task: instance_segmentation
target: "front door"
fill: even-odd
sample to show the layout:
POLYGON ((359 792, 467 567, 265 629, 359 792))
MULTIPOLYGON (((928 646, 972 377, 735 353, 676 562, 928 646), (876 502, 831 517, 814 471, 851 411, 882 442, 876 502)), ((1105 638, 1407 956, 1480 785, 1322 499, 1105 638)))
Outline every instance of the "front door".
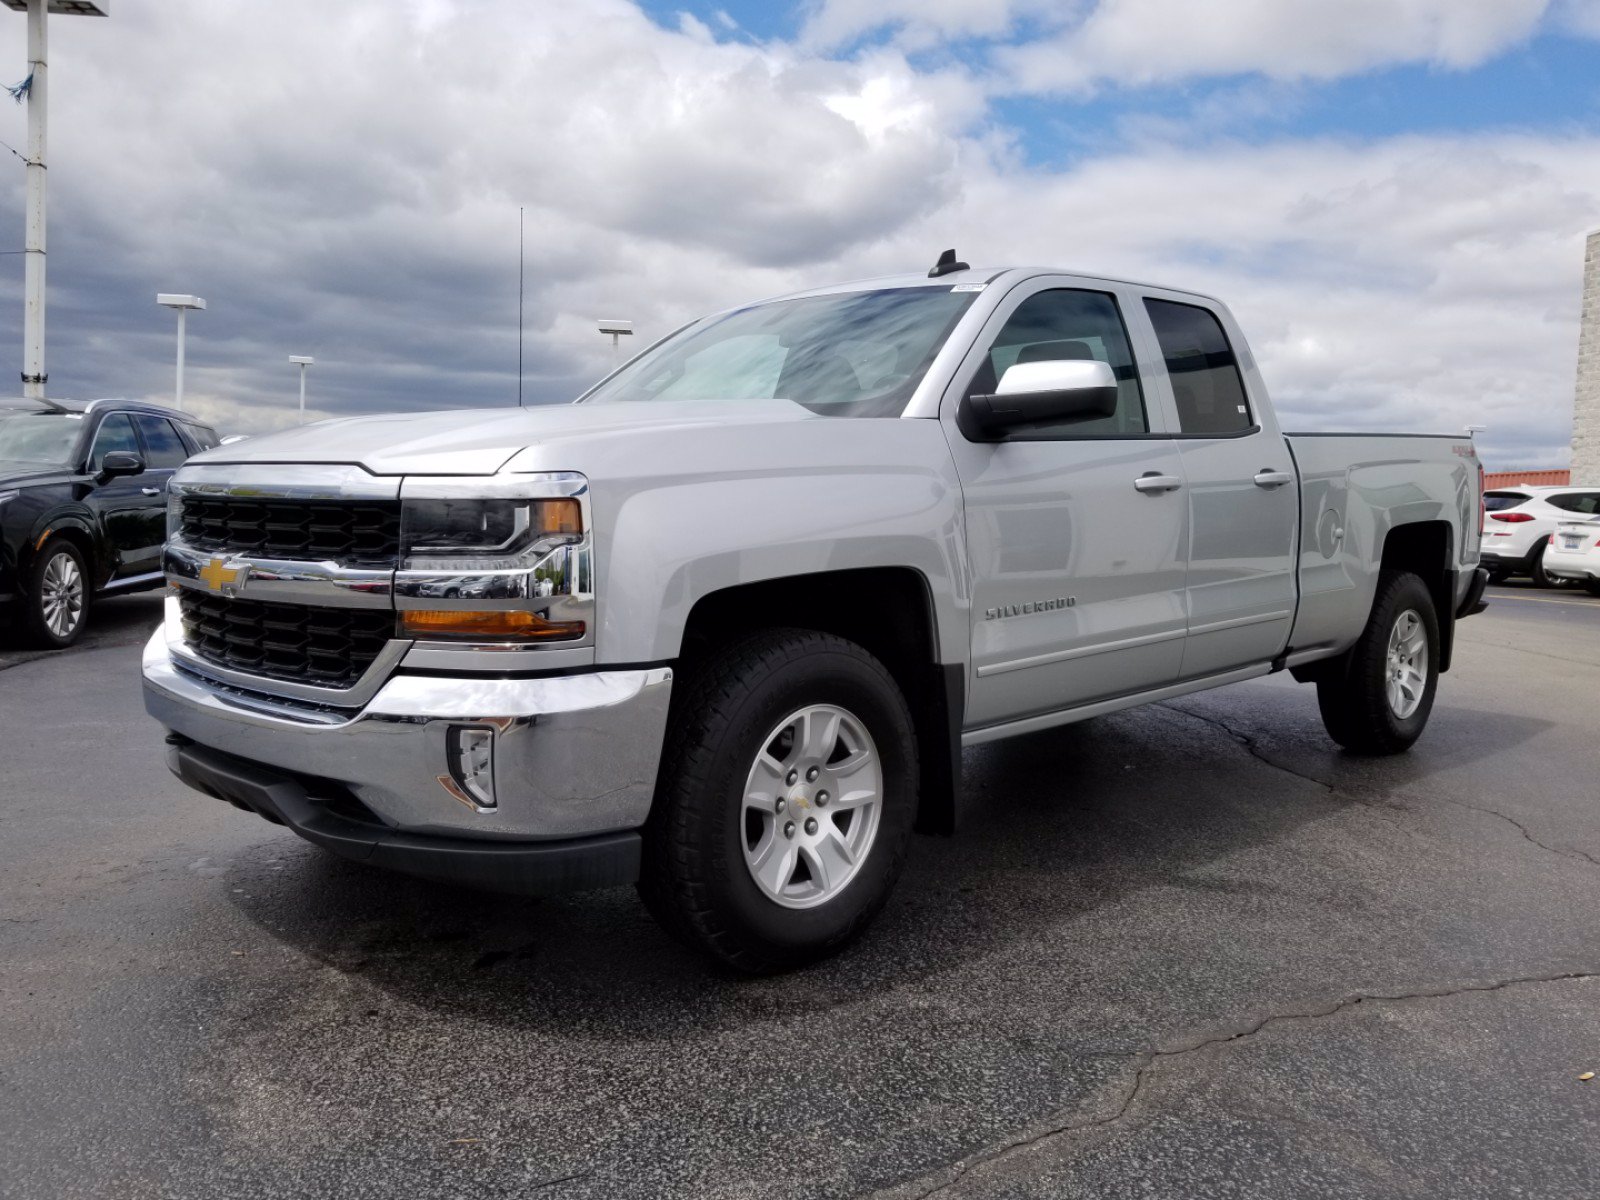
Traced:
POLYGON ((971 442, 958 430, 949 396, 944 416, 965 498, 971 579, 972 657, 967 726, 976 728, 1147 690, 1173 682, 1179 674, 1186 621, 1184 607, 1186 515, 1179 450, 1146 403, 1116 293, 1066 286, 1066 281, 1032 280, 1001 304, 959 375, 956 396, 990 392, 1009 365, 1060 358, 1093 358, 1110 364, 1120 384, 1116 413, 1012 434, 1000 443, 971 442))
POLYGON ((126 413, 111 413, 104 417, 95 435, 86 468, 91 480, 86 502, 94 512, 101 527, 103 542, 112 551, 110 582, 159 570, 162 537, 152 538, 150 505, 161 501, 145 492, 152 486, 145 474, 115 477, 101 482, 99 476, 104 455, 112 451, 124 451, 143 456, 143 451, 130 418, 126 413))

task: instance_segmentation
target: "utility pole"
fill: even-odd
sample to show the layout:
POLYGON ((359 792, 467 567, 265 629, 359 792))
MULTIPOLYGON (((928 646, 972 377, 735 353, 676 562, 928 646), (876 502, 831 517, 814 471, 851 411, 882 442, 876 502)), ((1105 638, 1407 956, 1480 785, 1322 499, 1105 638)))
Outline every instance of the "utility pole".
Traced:
POLYGON ((524 323, 524 209, 519 205, 519 249, 517 346, 518 350, 517 367, 517 407, 523 407, 524 323))
POLYGON ((304 424, 305 420, 306 398, 306 382, 307 368, 315 362, 314 356, 289 356, 289 362, 299 365, 299 423, 304 424))
POLYGON ((15 11, 26 11, 29 71, 26 83, 28 107, 28 152, 26 158, 26 229, 25 233, 23 395, 31 399, 45 399, 47 378, 45 363, 47 178, 46 173, 48 80, 46 11, 69 15, 107 16, 109 0, 0 0, 15 11))

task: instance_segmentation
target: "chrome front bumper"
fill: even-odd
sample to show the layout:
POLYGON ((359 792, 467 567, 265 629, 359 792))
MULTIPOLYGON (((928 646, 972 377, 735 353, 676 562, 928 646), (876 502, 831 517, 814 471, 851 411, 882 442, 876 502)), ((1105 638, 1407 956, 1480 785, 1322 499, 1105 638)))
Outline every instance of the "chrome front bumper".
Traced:
POLYGON ((341 786, 392 830, 444 838, 523 842, 575 838, 637 828, 648 816, 667 719, 672 673, 668 667, 512 679, 394 674, 354 713, 274 703, 213 681, 174 660, 165 630, 157 629, 142 659, 146 711, 183 740, 259 766, 341 786), (482 807, 460 793, 447 760, 449 731, 458 726, 492 729, 495 806, 482 807))

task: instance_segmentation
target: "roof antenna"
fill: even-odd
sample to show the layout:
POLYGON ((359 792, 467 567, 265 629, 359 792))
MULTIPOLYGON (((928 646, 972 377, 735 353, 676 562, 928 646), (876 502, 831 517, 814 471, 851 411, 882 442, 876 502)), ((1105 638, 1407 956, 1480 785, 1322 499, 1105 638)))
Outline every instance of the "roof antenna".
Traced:
POLYGON ((956 260, 956 252, 953 248, 944 250, 936 264, 928 273, 928 277, 935 278, 951 273, 970 269, 969 264, 956 260))

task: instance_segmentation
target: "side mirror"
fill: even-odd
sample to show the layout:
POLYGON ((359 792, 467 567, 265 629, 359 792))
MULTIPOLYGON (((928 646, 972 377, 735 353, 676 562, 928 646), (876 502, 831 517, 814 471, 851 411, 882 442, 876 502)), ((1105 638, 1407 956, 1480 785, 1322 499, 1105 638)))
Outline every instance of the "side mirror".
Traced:
POLYGON ((980 440, 992 440, 1008 431, 1033 425, 1110 416, 1116 413, 1118 398, 1117 380, 1110 364, 1096 360, 1067 359, 1014 364, 1005 371, 993 394, 967 397, 958 413, 963 431, 980 440))
POLYGON ((113 478, 137 476, 145 471, 146 467, 144 460, 139 454, 129 451, 108 451, 102 459, 98 478, 103 482, 113 478))

